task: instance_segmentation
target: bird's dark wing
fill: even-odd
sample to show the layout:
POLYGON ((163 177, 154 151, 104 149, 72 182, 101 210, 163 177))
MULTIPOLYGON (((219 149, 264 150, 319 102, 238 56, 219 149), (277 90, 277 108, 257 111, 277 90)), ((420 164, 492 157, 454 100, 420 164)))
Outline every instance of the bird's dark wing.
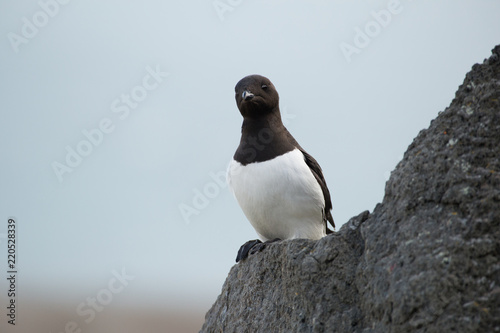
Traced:
POLYGON ((326 229, 326 233, 329 234, 334 232, 328 228, 327 222, 328 220, 334 229, 335 227, 334 221, 331 214, 332 206, 331 197, 325 179, 323 175, 322 170, 318 162, 302 148, 290 133, 285 129, 288 140, 303 153, 305 162, 308 166, 321 187, 324 197, 325 205, 323 213, 323 220, 325 223, 326 229))
POLYGON ((333 228, 335 228, 334 220, 331 214, 332 206, 331 197, 325 180, 320 166, 314 158, 301 148, 298 149, 303 153, 306 164, 308 165, 319 184, 322 190, 324 197, 325 205, 323 213, 323 219, 326 226, 326 230, 327 234, 334 232, 329 229, 326 221, 329 221, 333 228))

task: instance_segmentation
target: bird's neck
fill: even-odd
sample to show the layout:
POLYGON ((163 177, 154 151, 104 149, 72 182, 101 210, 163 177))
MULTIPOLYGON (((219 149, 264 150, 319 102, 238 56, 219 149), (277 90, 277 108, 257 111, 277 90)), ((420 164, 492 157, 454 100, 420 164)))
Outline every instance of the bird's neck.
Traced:
POLYGON ((269 160, 295 149, 294 145, 295 141, 284 126, 281 120, 279 110, 272 110, 278 112, 273 112, 257 118, 244 118, 242 129, 242 134, 239 146, 233 158, 244 165, 255 162, 259 162, 269 160))
POLYGON ((244 118, 242 126, 242 135, 266 135, 262 132, 271 131, 274 133, 278 133, 284 130, 285 128, 282 122, 280 113, 278 108, 269 113, 263 116, 259 116, 258 118, 244 118))

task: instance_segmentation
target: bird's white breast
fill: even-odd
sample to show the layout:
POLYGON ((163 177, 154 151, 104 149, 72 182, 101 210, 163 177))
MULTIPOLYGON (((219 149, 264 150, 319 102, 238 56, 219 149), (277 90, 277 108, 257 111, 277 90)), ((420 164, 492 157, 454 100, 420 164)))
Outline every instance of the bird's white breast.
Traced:
POLYGON ((296 149, 285 154, 268 161, 251 163, 244 166, 233 159, 229 166, 227 176, 230 187, 244 213, 260 236, 264 241, 276 238, 284 239, 301 238, 319 239, 325 235, 325 225, 323 221, 323 209, 325 205, 323 194, 320 186, 305 161, 301 150, 296 149))

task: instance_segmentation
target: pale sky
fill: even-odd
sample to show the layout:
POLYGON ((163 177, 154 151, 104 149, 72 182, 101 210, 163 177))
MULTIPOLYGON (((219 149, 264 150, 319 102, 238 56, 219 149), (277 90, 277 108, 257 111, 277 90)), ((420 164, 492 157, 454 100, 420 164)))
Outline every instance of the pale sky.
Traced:
MULTIPOLYGON (((1 97, 0 152, 4 162, 0 165, 0 233, 5 237, 8 217, 14 217, 18 223, 18 263, 21 297, 37 296, 54 301, 64 298, 76 304, 107 285, 115 272, 125 270, 133 279, 115 301, 125 304, 145 304, 154 303, 195 305, 208 309, 219 292, 241 244, 257 236, 222 180, 226 168, 238 144, 242 120, 234 101, 234 85, 247 74, 260 74, 269 77, 278 90, 284 122, 297 140, 322 166, 333 200, 333 215, 338 228, 350 218, 382 201, 386 180, 417 133, 448 106, 471 66, 489 56, 492 48, 500 41, 500 2, 491 0, 462 1, 226 1, 99 1, 11 0, 0 3, 0 91, 1 97)), ((6 258, 6 240, 0 238, 0 258, 6 258)), ((6 282, 1 280, 0 293, 4 298, 6 282)), ((6 272, 6 259, 0 260, 0 269, 6 272)))

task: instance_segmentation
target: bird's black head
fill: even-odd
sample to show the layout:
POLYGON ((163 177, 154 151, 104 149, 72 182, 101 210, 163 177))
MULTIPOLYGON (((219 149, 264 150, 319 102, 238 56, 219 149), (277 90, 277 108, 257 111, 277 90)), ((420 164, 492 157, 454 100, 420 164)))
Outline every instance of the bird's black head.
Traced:
POLYGON ((274 86, 268 78, 260 75, 249 75, 240 80, 235 87, 235 97, 237 106, 244 118, 258 118, 270 113, 277 112, 279 113, 279 96, 274 86))

